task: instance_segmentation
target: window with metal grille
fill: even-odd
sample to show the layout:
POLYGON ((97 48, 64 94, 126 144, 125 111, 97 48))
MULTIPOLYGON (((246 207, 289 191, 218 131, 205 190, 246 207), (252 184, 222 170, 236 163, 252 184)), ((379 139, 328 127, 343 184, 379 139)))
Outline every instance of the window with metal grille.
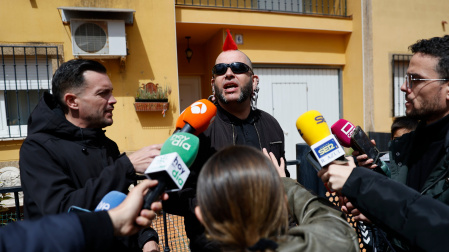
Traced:
POLYGON ((404 78, 406 74, 410 59, 411 59, 412 55, 406 54, 394 54, 392 60, 392 69, 393 97, 393 117, 401 116, 405 116, 405 93, 400 90, 401 86, 404 82, 404 78))
POLYGON ((0 138, 22 138, 27 136, 27 121, 29 116, 38 102, 44 91, 51 91, 51 80, 53 73, 53 65, 59 66, 58 49, 56 46, 0 46, 0 138))

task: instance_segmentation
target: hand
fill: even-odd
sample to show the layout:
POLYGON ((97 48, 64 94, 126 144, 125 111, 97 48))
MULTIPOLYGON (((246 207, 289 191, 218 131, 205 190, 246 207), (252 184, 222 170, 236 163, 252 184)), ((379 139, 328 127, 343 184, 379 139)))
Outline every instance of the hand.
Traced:
POLYGON ((280 162, 281 160, 281 164, 279 165, 277 160, 275 156, 271 151, 269 154, 266 148, 262 148, 264 149, 262 150, 265 156, 266 156, 271 160, 278 172, 281 178, 282 177, 286 177, 285 168, 285 162, 283 158, 281 156, 280 162))
MULTIPOLYGON (((356 150, 354 150, 352 154, 354 157, 355 155, 359 166, 362 166, 371 169, 373 169, 377 167, 377 165, 373 163, 375 161, 372 159, 368 159, 368 155, 364 154, 360 154, 360 152, 356 150)), ((376 145, 375 139, 374 141, 372 138, 371 142, 375 145, 376 145)))
POLYGON ((159 252, 160 250, 158 244, 154 241, 148 241, 144 246, 142 250, 144 252, 159 252))
POLYGON ((129 155, 128 157, 133 165, 136 172, 140 173, 144 173, 155 157, 160 155, 160 151, 163 144, 157 144, 153 145, 147 146, 129 155))
POLYGON ((354 159, 351 157, 345 157, 350 161, 346 164, 341 165, 333 164, 332 163, 326 167, 322 168, 317 174, 325 184, 327 183, 328 188, 334 191, 341 192, 344 185, 352 171, 355 167, 354 159))
MULTIPOLYGON (((153 187, 157 185, 158 181, 156 180, 144 180, 133 188, 123 202, 118 206, 108 211, 110 217, 113 224, 115 236, 128 236, 137 233, 141 228, 151 226, 152 220, 156 218, 156 213, 162 210, 162 202, 153 202, 151 206, 152 210, 142 209, 144 196, 149 187, 153 187)), ((162 197, 163 201, 168 199, 168 194, 164 193, 162 197)))
POLYGON ((367 224, 371 224, 372 222, 364 215, 357 209, 353 206, 353 205, 346 197, 342 197, 342 201, 343 203, 341 209, 344 213, 348 214, 352 214, 353 217, 355 221, 362 221, 367 224))

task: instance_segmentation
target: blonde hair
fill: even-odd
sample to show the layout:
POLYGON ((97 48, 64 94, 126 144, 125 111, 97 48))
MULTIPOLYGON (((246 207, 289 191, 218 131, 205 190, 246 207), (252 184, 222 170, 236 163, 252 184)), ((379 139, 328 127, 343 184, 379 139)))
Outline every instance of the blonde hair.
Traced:
POLYGON ((212 156, 203 167, 198 179, 197 192, 197 199, 208 238, 219 242, 225 250, 244 251, 262 238, 267 238, 284 234, 288 224, 288 209, 282 182, 275 168, 269 159, 260 151, 252 147, 242 146, 233 146, 224 149, 212 156))

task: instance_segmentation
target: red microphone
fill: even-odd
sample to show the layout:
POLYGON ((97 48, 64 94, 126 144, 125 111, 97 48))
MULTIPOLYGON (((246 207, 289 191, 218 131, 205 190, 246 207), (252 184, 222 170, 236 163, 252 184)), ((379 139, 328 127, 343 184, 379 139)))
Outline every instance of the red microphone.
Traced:
POLYGON ((183 126, 179 132, 184 132, 193 134, 198 135, 205 131, 213 121, 215 117, 217 109, 213 103, 206 99, 202 99, 195 102, 185 109, 183 113, 179 116, 182 117, 182 123, 178 117, 178 120, 176 124, 178 128, 178 122, 179 120, 179 126, 183 126), (184 123, 184 126, 181 125, 184 123))
POLYGON ((347 147, 347 148, 351 147, 351 137, 354 131, 355 127, 352 123, 344 119, 340 119, 335 123, 331 126, 331 130, 332 134, 334 134, 342 146, 347 147))
POLYGON ((355 126, 347 120, 341 119, 331 126, 331 131, 336 137, 342 146, 351 147, 356 150, 363 154, 367 155, 369 159, 373 159, 373 163, 377 165, 373 170, 384 175, 386 174, 381 168, 382 164, 379 158, 380 154, 379 150, 377 148, 371 141, 364 131, 359 126, 355 126))

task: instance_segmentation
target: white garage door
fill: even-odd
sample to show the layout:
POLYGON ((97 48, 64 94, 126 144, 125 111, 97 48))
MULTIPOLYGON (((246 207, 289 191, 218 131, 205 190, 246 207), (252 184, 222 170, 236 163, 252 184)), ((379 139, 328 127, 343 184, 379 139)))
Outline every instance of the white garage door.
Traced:
MULTIPOLYGON (((322 113, 329 127, 337 121, 340 117, 340 106, 339 69, 321 69, 299 68, 275 68, 255 67, 253 72, 258 75, 260 80, 259 85, 260 89, 257 107, 273 115, 278 121, 284 131, 285 139, 286 160, 296 160, 296 143, 305 143, 298 133, 296 127, 296 121, 299 116, 310 110, 316 110, 322 113)), ((292 178, 296 178, 296 170, 293 165, 288 168, 292 178)))

